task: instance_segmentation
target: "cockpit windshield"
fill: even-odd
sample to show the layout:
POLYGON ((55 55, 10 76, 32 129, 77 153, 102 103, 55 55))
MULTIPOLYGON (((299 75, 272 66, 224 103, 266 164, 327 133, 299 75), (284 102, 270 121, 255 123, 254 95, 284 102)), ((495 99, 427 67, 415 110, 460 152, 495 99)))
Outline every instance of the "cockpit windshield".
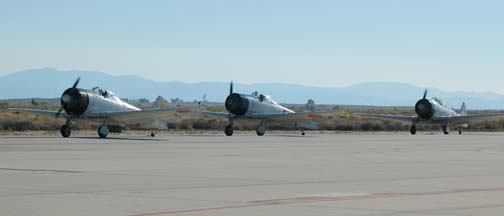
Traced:
POLYGON ((274 100, 273 101, 269 95, 260 94, 256 91, 251 94, 251 95, 257 98, 260 102, 264 102, 273 104, 277 104, 274 100))
POLYGON ((435 97, 432 99, 441 105, 445 105, 443 103, 439 98, 435 97))
POLYGON ((99 87, 95 87, 91 89, 93 90, 91 91, 93 91, 106 98, 109 98, 115 95, 114 93, 108 90, 103 89, 99 87))
POLYGON ((261 94, 260 96, 259 94, 259 99, 261 102, 265 102, 273 104, 277 104, 276 102, 272 100, 270 96, 261 94))

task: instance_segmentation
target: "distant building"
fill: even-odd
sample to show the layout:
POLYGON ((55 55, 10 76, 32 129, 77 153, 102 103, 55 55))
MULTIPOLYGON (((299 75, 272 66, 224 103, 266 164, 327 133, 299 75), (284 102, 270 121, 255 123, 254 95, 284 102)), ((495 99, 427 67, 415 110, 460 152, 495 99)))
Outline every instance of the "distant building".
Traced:
POLYGON ((197 106, 204 106, 204 107, 208 106, 209 103, 208 103, 206 94, 203 94, 203 100, 201 101, 195 102, 199 105, 197 106))
POLYGON ((177 97, 178 98, 174 98, 170 99, 172 104, 174 104, 178 105, 183 103, 185 102, 181 99, 177 97))
POLYGON ((162 108, 169 107, 169 105, 168 101, 161 96, 158 96, 154 102, 153 101, 152 107, 155 108, 162 108))
POLYGON ((143 104, 147 104, 151 102, 147 99, 145 98, 139 98, 141 99, 137 99, 137 103, 143 104))

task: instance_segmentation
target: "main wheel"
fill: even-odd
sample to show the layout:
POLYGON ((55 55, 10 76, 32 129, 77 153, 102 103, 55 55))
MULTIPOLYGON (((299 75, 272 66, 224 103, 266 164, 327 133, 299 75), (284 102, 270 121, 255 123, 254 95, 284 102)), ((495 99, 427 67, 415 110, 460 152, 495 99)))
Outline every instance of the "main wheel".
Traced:
POLYGON ((153 132, 151 132, 150 136, 153 137, 155 137, 155 133, 153 132))
POLYGON ((60 128, 60 132, 61 134, 64 138, 68 138, 71 134, 71 129, 68 125, 64 124, 66 125, 62 125, 60 128))
POLYGON ((232 136, 233 134, 233 127, 230 125, 226 126, 226 127, 224 131, 227 137, 228 136, 232 136))
POLYGON ((106 125, 101 125, 98 129, 98 134, 100 138, 106 138, 108 136, 109 130, 108 126, 106 125))
POLYGON ((450 133, 450 129, 448 125, 444 125, 446 126, 443 126, 443 131, 445 135, 448 135, 450 133))
POLYGON ((411 126, 410 131, 411 135, 415 135, 417 130, 416 131, 416 126, 412 125, 414 126, 411 126))
POLYGON ((462 135, 462 129, 459 129, 459 135, 462 135))
POLYGON ((307 135, 306 134, 304 131, 300 134, 303 136, 307 135))
POLYGON ((256 130, 257 135, 260 136, 264 136, 264 135, 266 131, 265 127, 263 126, 259 126, 256 130))

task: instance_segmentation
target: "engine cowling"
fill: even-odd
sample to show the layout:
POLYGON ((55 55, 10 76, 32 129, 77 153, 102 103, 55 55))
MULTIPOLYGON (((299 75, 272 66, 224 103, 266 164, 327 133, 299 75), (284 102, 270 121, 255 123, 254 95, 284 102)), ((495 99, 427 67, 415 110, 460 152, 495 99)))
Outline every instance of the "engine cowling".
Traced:
POLYGON ((75 116, 80 116, 85 113, 89 105, 89 97, 86 91, 81 89, 75 88, 70 88, 66 90, 62 93, 61 100, 61 104, 63 108, 68 115, 75 116))
POLYGON ((417 115, 421 118, 425 119, 429 119, 433 116, 435 111, 432 104, 429 100, 425 99, 422 99, 418 101, 415 106, 415 111, 417 115))
POLYGON ((232 114, 237 115, 244 115, 247 113, 249 106, 249 100, 241 95, 236 93, 232 93, 226 98, 225 105, 227 111, 232 114))

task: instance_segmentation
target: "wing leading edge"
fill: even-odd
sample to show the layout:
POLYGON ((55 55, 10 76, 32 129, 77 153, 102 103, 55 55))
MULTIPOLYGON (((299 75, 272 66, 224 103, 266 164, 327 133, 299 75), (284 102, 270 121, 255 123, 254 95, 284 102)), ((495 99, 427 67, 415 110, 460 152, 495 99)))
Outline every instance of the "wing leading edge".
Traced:
MULTIPOLYGON (((327 117, 331 114, 327 112, 299 112, 295 113, 277 113, 273 114, 263 113, 256 113, 246 114, 243 118, 257 119, 280 120, 298 120, 303 119, 301 120, 312 119, 319 119, 327 117)), ((229 113, 221 112, 204 112, 201 114, 208 116, 225 118, 229 118, 230 114, 229 113)), ((235 116, 233 115, 233 117, 237 117, 235 116)))
POLYGON ((88 118, 104 119, 108 119, 122 123, 126 124, 137 123, 146 123, 153 122, 159 120, 165 121, 172 122, 188 118, 200 113, 202 108, 196 107, 189 108, 170 108, 156 109, 152 109, 133 111, 109 112, 88 114, 88 118))
POLYGON ((32 109, 14 108, 8 108, 8 110, 16 112, 28 113, 33 114, 45 116, 52 117, 65 118, 69 117, 65 114, 67 113, 62 113, 58 116, 55 115, 57 115, 57 111, 43 110, 32 109))
MULTIPOLYGON (((468 120, 476 119, 481 118, 486 118, 500 116, 504 116, 504 113, 496 113, 492 114, 488 114, 468 115, 453 116, 439 117, 434 117, 427 121, 442 122, 462 122, 468 120)), ((355 115, 359 116, 377 118, 378 118, 403 121, 421 121, 423 120, 416 116, 408 116, 394 115, 372 114, 356 113, 355 115)))
MULTIPOLYGON (((201 108, 197 107, 192 107, 190 108, 175 108, 153 109, 134 111, 105 112, 97 113, 91 113, 87 114, 84 118, 91 119, 108 119, 122 123, 128 124, 133 123, 147 123, 152 122, 158 120, 170 121, 170 122, 190 117, 201 112, 201 108)), ((51 117, 56 117, 57 111, 27 109, 13 108, 9 108, 9 110, 16 112, 21 112, 34 114, 51 117)), ((66 113, 62 113, 58 118, 65 118, 69 117, 66 113)))
POLYGON ((461 122, 468 120, 483 118, 487 118, 500 116, 504 116, 504 113, 495 113, 493 114, 485 114, 469 115, 465 115, 446 117, 434 117, 433 119, 434 121, 461 122))
POLYGON ((233 114, 222 112, 210 112, 206 111, 201 113, 203 114, 203 115, 212 117, 229 118, 231 114, 234 118, 235 116, 233 114))
POLYGON ((366 117, 378 118, 394 120, 405 121, 410 121, 410 122, 419 118, 415 116, 411 116, 393 115, 375 114, 356 113, 355 113, 354 115, 366 117))

